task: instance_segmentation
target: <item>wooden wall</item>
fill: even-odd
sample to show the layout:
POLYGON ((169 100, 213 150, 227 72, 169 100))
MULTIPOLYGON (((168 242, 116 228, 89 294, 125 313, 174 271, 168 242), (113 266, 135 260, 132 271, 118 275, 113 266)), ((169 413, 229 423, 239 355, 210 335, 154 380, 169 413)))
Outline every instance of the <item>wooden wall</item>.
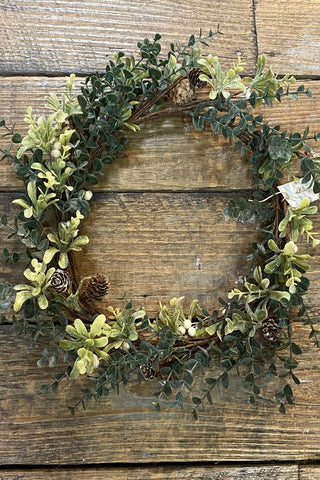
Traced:
MULTIPOLYGON (((201 413, 198 421, 194 421, 188 412, 165 410, 158 414, 151 406, 152 385, 129 385, 119 398, 115 393, 71 417, 65 407, 80 395, 81 383, 61 386, 57 393, 40 394, 41 385, 50 381, 51 374, 62 370, 37 369, 36 363, 46 343, 35 345, 27 338, 14 336, 6 326, 0 328, 0 449, 1 479, 136 479, 315 480, 320 478, 320 371, 320 352, 310 345, 308 328, 297 322, 294 333, 304 348, 298 374, 303 383, 295 389, 296 406, 282 416, 270 401, 262 400, 252 407, 247 405, 247 396, 236 376, 230 389, 214 396, 214 404, 201 413)), ((107 273, 112 281, 107 303, 115 303, 124 292, 138 305, 142 303, 152 311, 156 310, 158 300, 167 301, 173 296, 197 297, 209 308, 216 306, 218 297, 231 288, 248 267, 244 257, 258 233, 254 224, 240 225, 226 220, 221 212, 228 200, 250 186, 245 163, 234 149, 210 134, 197 134, 186 120, 166 119, 144 126, 141 133, 130 140, 128 149, 115 165, 105 168, 105 175, 95 190, 94 201, 86 227, 92 241, 79 261, 80 274, 107 273)), ((211 47, 226 66, 241 52, 246 74, 252 73, 258 54, 265 54, 275 72, 294 74, 314 91, 314 97, 299 102, 285 101, 270 111, 271 122, 281 121, 290 131, 309 125, 312 131, 320 130, 320 0, 201 0, 152 2, 145 0, 0 0, 0 117, 15 123, 22 133, 26 131, 22 119, 27 106, 32 104, 36 112, 43 112, 44 94, 61 91, 65 75, 74 72, 81 76, 104 68, 106 60, 118 49, 131 53, 135 51, 137 41, 158 32, 162 34, 164 49, 172 41, 185 41, 202 27, 204 33, 219 23, 224 34, 211 47)), ((2 162, 0 166, 0 203, 4 212, 12 210, 11 201, 20 187, 9 167, 2 162)), ((311 274, 312 288, 308 299, 314 315, 319 314, 320 260, 318 247, 311 274)), ((1 281, 18 281, 18 275, 10 265, 1 265, 1 281)), ((1 229, 1 246, 12 246, 1 229)), ((276 386, 270 381, 264 386, 266 396, 276 386)))

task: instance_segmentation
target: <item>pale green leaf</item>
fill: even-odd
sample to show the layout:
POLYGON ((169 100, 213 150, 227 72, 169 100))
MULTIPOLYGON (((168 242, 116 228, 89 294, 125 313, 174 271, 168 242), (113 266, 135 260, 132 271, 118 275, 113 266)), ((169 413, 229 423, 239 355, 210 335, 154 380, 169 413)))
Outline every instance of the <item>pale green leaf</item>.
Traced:
POLYGON ((47 298, 43 295, 41 295, 40 297, 39 295, 38 302, 39 308, 43 310, 47 308, 48 306, 48 302, 47 298))
POLYGON ((23 290, 25 291, 19 291, 16 295, 16 296, 13 308, 15 312, 18 312, 21 308, 24 302, 29 299, 32 298, 32 294, 31 291, 27 291, 23 290))
POLYGON ((56 253, 60 251, 57 248, 53 247, 49 247, 49 249, 45 252, 43 257, 43 261, 45 264, 49 264, 53 258, 56 253))
POLYGON ((99 314, 95 319, 90 328, 90 338, 95 338, 93 337, 98 336, 102 334, 104 323, 105 325, 106 318, 103 314, 99 314))
POLYGON ((76 330, 82 337, 83 338, 88 338, 89 335, 86 328, 84 324, 81 320, 82 319, 76 319, 74 322, 74 326, 76 330))
POLYGON ((58 263, 60 268, 62 269, 66 269, 68 265, 69 261, 68 262, 68 257, 67 253, 61 253, 59 257, 59 259, 58 263))

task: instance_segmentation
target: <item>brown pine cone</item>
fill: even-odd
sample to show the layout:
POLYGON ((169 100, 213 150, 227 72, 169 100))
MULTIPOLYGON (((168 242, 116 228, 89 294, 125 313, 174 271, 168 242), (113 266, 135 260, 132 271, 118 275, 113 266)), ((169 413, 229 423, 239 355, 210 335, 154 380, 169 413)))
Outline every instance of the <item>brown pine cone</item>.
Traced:
POLYGON ((280 330, 279 323, 279 319, 271 318, 267 318, 263 323, 262 328, 262 332, 265 338, 271 342, 273 342, 279 339, 281 328, 280 330))
POLYGON ((203 72, 202 71, 200 68, 193 68, 189 73, 189 79, 191 87, 193 87, 199 89, 204 88, 207 84, 207 82, 200 80, 199 77, 203 72))
POLYGON ((66 293, 69 288, 70 284, 70 280, 69 273, 65 270, 60 269, 56 269, 52 275, 50 281, 50 285, 51 289, 58 293, 66 293))
POLYGON ((171 89, 168 95, 169 100, 173 103, 179 105, 183 105, 189 102, 194 98, 194 94, 193 90, 190 85, 189 79, 186 78, 179 81, 175 87, 171 89))
POLYGON ((86 289, 84 293, 85 294, 95 300, 99 300, 105 295, 108 293, 109 285, 109 281, 107 276, 99 273, 92 277, 91 277, 86 289))

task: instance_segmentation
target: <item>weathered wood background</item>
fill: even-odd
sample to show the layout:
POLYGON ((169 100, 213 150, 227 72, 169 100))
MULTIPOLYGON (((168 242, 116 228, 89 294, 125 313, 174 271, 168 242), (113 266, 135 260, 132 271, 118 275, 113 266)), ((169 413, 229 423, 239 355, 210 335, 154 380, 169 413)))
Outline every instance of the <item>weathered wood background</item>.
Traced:
MULTIPOLYGON (((150 479, 315 480, 320 478, 320 352, 309 345, 308 328, 296 323, 295 334, 304 349, 298 372, 303 384, 295 388, 296 406, 281 416, 270 401, 262 400, 254 407, 247 406, 247 395, 236 377, 231 388, 214 396, 214 405, 206 409, 195 422, 187 412, 167 410, 157 413, 150 407, 152 387, 130 385, 120 398, 114 394, 99 403, 90 403, 86 411, 79 410, 73 419, 66 409, 66 404, 76 400, 82 385, 62 385, 57 393, 40 394, 40 386, 49 381, 53 370, 36 368, 36 362, 46 344, 36 346, 27 338, 16 338, 5 326, 0 329, 0 424, 0 479, 150 479)), ((105 169, 105 176, 95 191, 94 204, 86 227, 90 233, 91 243, 79 261, 80 273, 107 273, 111 279, 110 304, 125 292, 135 302, 155 311, 158 300, 167 301, 173 296, 197 297, 209 307, 216 305, 218 296, 227 291, 248 268, 244 257, 257 234, 254 224, 241 225, 226 221, 221 211, 229 198, 240 196, 250 185, 245 164, 236 151, 214 136, 193 131, 187 121, 168 119, 143 127, 141 134, 130 140, 128 149, 115 165, 105 169)), ((320 0, 201 0, 152 2, 145 0, 0 0, 0 116, 16 123, 19 131, 26 132, 22 119, 27 106, 32 104, 36 112, 43 112, 44 94, 61 91, 65 75, 74 72, 81 76, 103 69, 107 58, 118 49, 133 53, 137 41, 160 31, 165 49, 171 41, 184 40, 201 28, 205 32, 219 23, 224 34, 211 47, 226 66, 241 52, 246 74, 253 73, 257 54, 264 54, 279 74, 292 73, 312 89, 315 97, 295 102, 288 100, 269 111, 271 122, 279 121, 292 131, 309 124, 312 131, 320 130, 320 0)), ((11 201, 19 187, 13 173, 5 164, 0 164, 2 212, 12 210, 11 201)), ((314 315, 319 315, 320 259, 317 252, 311 276, 313 285, 308 299, 314 315)), ((16 281, 18 276, 10 265, 1 266, 1 280, 16 281)), ((5 232, 1 230, 1 245, 9 246, 5 232)), ((272 392, 275 385, 266 383, 265 393, 272 392)))

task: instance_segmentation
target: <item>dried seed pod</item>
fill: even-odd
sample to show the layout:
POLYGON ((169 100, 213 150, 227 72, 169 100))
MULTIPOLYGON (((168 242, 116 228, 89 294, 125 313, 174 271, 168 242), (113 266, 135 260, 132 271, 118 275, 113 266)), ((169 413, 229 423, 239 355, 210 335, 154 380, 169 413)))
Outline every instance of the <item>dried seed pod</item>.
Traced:
POLYGON ((57 269, 56 269, 52 275, 50 281, 50 285, 51 289, 58 293, 64 293, 68 291, 70 284, 70 279, 69 274, 67 270, 57 269))
POLYGON ((109 285, 109 281, 107 276, 98 273, 92 277, 91 277, 86 289, 84 293, 85 294, 90 297, 94 300, 101 300, 102 297, 108 293, 109 285))

